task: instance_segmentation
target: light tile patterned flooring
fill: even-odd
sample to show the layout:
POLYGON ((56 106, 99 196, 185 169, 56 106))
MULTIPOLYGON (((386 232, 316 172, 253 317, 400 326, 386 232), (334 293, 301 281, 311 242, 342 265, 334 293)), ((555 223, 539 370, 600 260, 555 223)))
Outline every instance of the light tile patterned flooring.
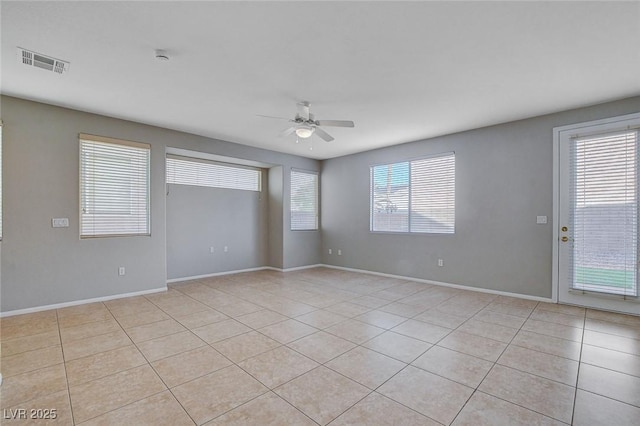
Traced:
POLYGON ((1 320, 1 371, 4 377, 0 398, 4 425, 20 409, 55 409, 58 424, 109 425, 189 425, 194 424, 303 425, 325 424, 402 425, 513 425, 517 424, 640 425, 640 318, 592 310, 511 298, 323 268, 286 273, 263 271, 173 284, 167 292, 5 318, 1 320))

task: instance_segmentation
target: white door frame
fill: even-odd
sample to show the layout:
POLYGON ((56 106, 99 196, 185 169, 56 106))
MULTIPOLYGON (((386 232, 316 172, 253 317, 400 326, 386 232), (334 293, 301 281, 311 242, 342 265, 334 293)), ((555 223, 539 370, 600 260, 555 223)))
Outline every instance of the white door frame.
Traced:
POLYGON ((558 303, 559 297, 559 245, 560 241, 559 236, 559 226, 560 220, 559 216, 560 200, 560 145, 561 133, 569 131, 584 131, 586 128, 600 126, 628 120, 640 119, 640 113, 634 113, 625 115, 608 118, 586 122, 572 124, 553 128, 553 209, 552 228, 553 232, 552 243, 552 298, 553 302, 558 303))

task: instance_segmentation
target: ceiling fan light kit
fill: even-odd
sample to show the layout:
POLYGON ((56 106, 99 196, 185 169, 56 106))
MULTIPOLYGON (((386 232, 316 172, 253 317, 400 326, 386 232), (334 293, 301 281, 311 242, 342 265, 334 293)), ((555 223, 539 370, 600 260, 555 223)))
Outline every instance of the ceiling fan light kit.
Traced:
POLYGON ((295 132, 297 136, 304 139, 309 138, 313 134, 315 129, 313 127, 306 125, 301 125, 296 128, 295 132))

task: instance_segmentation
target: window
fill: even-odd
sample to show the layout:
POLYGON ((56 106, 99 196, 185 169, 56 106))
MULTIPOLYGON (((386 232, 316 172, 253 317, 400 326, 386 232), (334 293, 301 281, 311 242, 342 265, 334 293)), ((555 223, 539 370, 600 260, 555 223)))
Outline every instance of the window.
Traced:
POLYGON ((80 134, 80 175, 81 217, 80 232, 81 238, 136 235, 150 235, 149 191, 150 185, 150 145, 95 136, 80 134))
POLYGON ((222 164, 205 160, 190 158, 171 156, 167 156, 166 163, 166 183, 171 184, 189 185, 253 191, 261 191, 261 170, 232 164, 222 164))
POLYGON ((318 174, 313 172, 308 172, 295 170, 291 170, 291 192, 290 196, 291 226, 291 230, 318 230, 318 174))
POLYGON ((448 153, 440 155, 416 160, 372 166, 370 170, 371 175, 370 196, 371 207, 370 216, 370 230, 380 232, 399 232, 453 234, 455 229, 455 153, 448 153))

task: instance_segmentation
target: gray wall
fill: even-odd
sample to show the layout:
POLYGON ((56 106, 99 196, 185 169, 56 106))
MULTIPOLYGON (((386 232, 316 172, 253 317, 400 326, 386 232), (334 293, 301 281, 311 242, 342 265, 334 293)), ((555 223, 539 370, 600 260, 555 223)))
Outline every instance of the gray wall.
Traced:
MULTIPOLYGON (((269 217, 269 264, 274 267, 280 268, 284 267, 283 233, 284 227, 284 215, 283 208, 284 202, 283 198, 284 184, 284 171, 282 166, 276 166, 269 169, 268 174, 269 217)), ((315 256, 319 256, 318 252, 315 256)))
POLYGON ((166 219, 167 223, 167 279, 190 277, 226 271, 260 267, 268 264, 268 203, 266 192, 259 192, 170 184, 167 189, 166 219), (211 254, 211 246, 215 250, 211 254), (226 245, 229 251, 224 251, 226 245))
MULTIPOLYGON (((3 120, 3 221, 1 302, 0 310, 4 312, 19 309, 147 290, 165 286, 166 281, 165 152, 167 146, 280 165, 287 174, 291 167, 319 170, 317 161, 136 123, 15 98, 2 96, 0 100, 3 120), (152 147, 151 162, 151 236, 91 239, 79 240, 79 225, 78 136, 80 132, 149 143, 152 147), (51 228, 52 217, 67 217, 70 221, 70 228, 51 228), (119 266, 126 266, 126 275, 120 278, 117 273, 119 266)), ((301 258, 314 264, 319 262, 320 254, 316 249, 321 237, 316 232, 311 245, 306 237, 290 232, 288 224, 282 228, 282 237, 288 240, 282 251, 283 264, 293 268, 301 258)), ((285 195, 282 199, 282 211, 289 211, 288 199, 285 195)), ((230 271, 235 264, 219 267, 230 271)))
MULTIPOLYGON (((166 146, 274 164, 268 172, 267 197, 258 208, 262 222, 251 233, 258 239, 247 245, 246 257, 235 257, 234 244, 229 244, 231 255, 209 270, 221 271, 265 265, 285 268, 324 263, 550 298, 552 225, 535 225, 535 215, 552 215, 552 127, 640 111, 640 97, 549 115, 324 161, 321 176, 321 231, 289 231, 289 183, 291 167, 317 171, 321 165, 317 161, 107 117, 4 96, 0 100, 4 125, 3 140, 3 235, 1 260, 0 311, 6 311, 140 291, 164 287, 166 279, 167 222, 166 209, 173 215, 173 206, 167 206, 164 181, 164 161, 166 146), (152 236, 132 237, 80 240, 78 229, 78 136, 79 132, 151 143, 152 236), (376 163, 393 162, 452 150, 456 152, 456 235, 426 235, 375 234, 369 232, 369 166, 376 163), (51 228, 51 217, 69 217, 70 228, 51 228), (255 249, 266 244, 268 254, 256 255, 255 249), (125 266, 128 272, 123 278, 117 275, 118 266, 125 266), (444 259, 444 267, 436 267, 438 258, 444 259), (327 255, 327 248, 334 248, 334 255, 327 255)), ((186 189, 182 195, 185 202, 198 197, 186 189)), ((193 264, 188 270, 171 270, 177 276, 195 270, 193 264)))
POLYGON ((552 244, 553 127, 631 113, 640 111, 640 96, 619 101, 475 130, 323 161, 321 177, 323 263, 483 288, 551 298, 552 244), (393 162, 455 150, 456 158, 456 235, 386 234, 369 232, 369 168, 371 164, 393 162), (536 225, 536 215, 548 215, 549 225, 536 225), (437 259, 444 259, 444 267, 437 267, 437 259), (337 249, 342 249, 342 256, 337 256, 337 249), (333 248, 333 255, 328 254, 328 248, 333 248))

